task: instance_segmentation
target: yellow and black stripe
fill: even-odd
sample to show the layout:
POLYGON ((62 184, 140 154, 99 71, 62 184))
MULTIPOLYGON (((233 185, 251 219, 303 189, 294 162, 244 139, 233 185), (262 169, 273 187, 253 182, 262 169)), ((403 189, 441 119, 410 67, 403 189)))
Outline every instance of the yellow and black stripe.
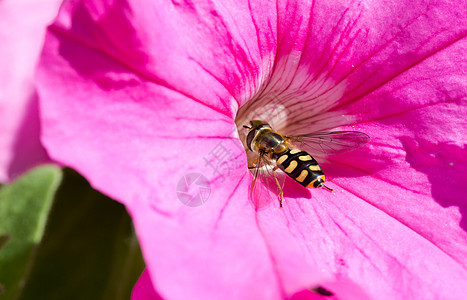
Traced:
POLYGON ((302 185, 308 188, 316 188, 320 187, 324 184, 325 178, 324 174, 321 168, 316 160, 310 155, 306 152, 298 149, 289 149, 276 155, 276 161, 277 167, 284 171, 288 175, 302 185))

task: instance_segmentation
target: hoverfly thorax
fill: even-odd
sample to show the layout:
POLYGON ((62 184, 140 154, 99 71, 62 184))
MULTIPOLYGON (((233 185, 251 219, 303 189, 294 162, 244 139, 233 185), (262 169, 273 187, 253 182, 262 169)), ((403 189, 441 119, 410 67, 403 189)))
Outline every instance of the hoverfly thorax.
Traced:
POLYGON ((258 120, 250 121, 251 127, 249 128, 249 132, 247 136, 246 141, 248 148, 252 151, 259 153, 263 152, 271 154, 274 153, 281 153, 287 150, 287 145, 284 137, 280 134, 272 130, 271 126, 267 123, 263 121, 258 120))

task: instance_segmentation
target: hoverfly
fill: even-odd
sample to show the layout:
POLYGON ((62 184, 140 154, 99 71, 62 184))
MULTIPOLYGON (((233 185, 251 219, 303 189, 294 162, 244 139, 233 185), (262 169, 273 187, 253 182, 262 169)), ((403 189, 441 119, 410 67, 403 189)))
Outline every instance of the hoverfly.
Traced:
POLYGON ((249 130, 246 139, 246 144, 250 151, 254 152, 258 155, 257 159, 249 164, 249 169, 254 169, 254 177, 249 196, 253 199, 258 188, 257 180, 265 182, 267 177, 272 180, 276 186, 280 200, 280 207, 283 208, 283 191, 275 170, 280 169, 286 174, 304 187, 311 188, 324 188, 332 192, 332 189, 324 185, 325 181, 325 175, 318 163, 308 152, 319 154, 339 154, 354 150, 363 146, 369 141, 369 136, 362 132, 352 131, 319 132, 308 134, 293 136, 283 135, 273 130, 268 123, 260 120, 251 120, 249 126, 242 126, 249 130))

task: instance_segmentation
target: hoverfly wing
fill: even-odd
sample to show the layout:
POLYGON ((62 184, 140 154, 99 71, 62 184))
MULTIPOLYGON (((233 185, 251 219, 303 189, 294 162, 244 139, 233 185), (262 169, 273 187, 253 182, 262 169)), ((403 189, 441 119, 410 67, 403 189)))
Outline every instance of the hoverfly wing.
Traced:
POLYGON ((264 208, 269 205, 272 201, 276 200, 279 201, 280 189, 278 184, 283 188, 285 180, 285 174, 282 172, 274 171, 275 164, 269 160, 266 154, 259 155, 254 167, 253 176, 253 181, 250 190, 250 199, 255 208, 260 209, 264 208), (278 183, 275 181, 277 177, 278 183))
POLYGON ((334 132, 319 132, 308 134, 293 136, 286 136, 291 142, 301 149, 312 154, 323 154, 330 155, 339 154, 355 150, 363 146, 369 142, 370 138, 367 134, 356 131, 336 131, 334 132))

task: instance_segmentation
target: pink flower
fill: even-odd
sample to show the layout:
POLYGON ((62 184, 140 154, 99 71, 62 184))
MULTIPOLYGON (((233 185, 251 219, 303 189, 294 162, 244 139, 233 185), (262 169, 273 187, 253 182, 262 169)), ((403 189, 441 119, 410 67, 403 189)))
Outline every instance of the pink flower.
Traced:
MULTIPOLYGON (((125 204, 133 218, 153 285, 163 298, 236 298, 269 299, 286 298, 319 285, 343 299, 464 298, 467 281, 467 239, 465 217, 465 132, 466 98, 465 53, 466 15, 454 2, 386 1, 361 2, 329 1, 266 2, 214 2, 68 1, 48 33, 38 75, 44 142, 52 158, 78 170, 99 190, 125 204), (293 133, 338 128, 364 131, 372 137, 367 147, 321 161, 334 194, 324 190, 307 190, 295 184, 286 185, 284 210, 276 202, 257 210, 247 198, 252 177, 237 129, 264 112, 276 129, 293 133)), ((151 290, 147 276, 137 289, 151 290)))
POLYGON ((42 45, 45 32, 45 27, 57 13, 59 1, 53 0, 37 2, 37 1, 6 0, 0 2, 0 121, 0 182, 6 182, 25 171, 31 167, 49 160, 39 140, 39 125, 37 95, 34 88, 33 73, 42 45))

